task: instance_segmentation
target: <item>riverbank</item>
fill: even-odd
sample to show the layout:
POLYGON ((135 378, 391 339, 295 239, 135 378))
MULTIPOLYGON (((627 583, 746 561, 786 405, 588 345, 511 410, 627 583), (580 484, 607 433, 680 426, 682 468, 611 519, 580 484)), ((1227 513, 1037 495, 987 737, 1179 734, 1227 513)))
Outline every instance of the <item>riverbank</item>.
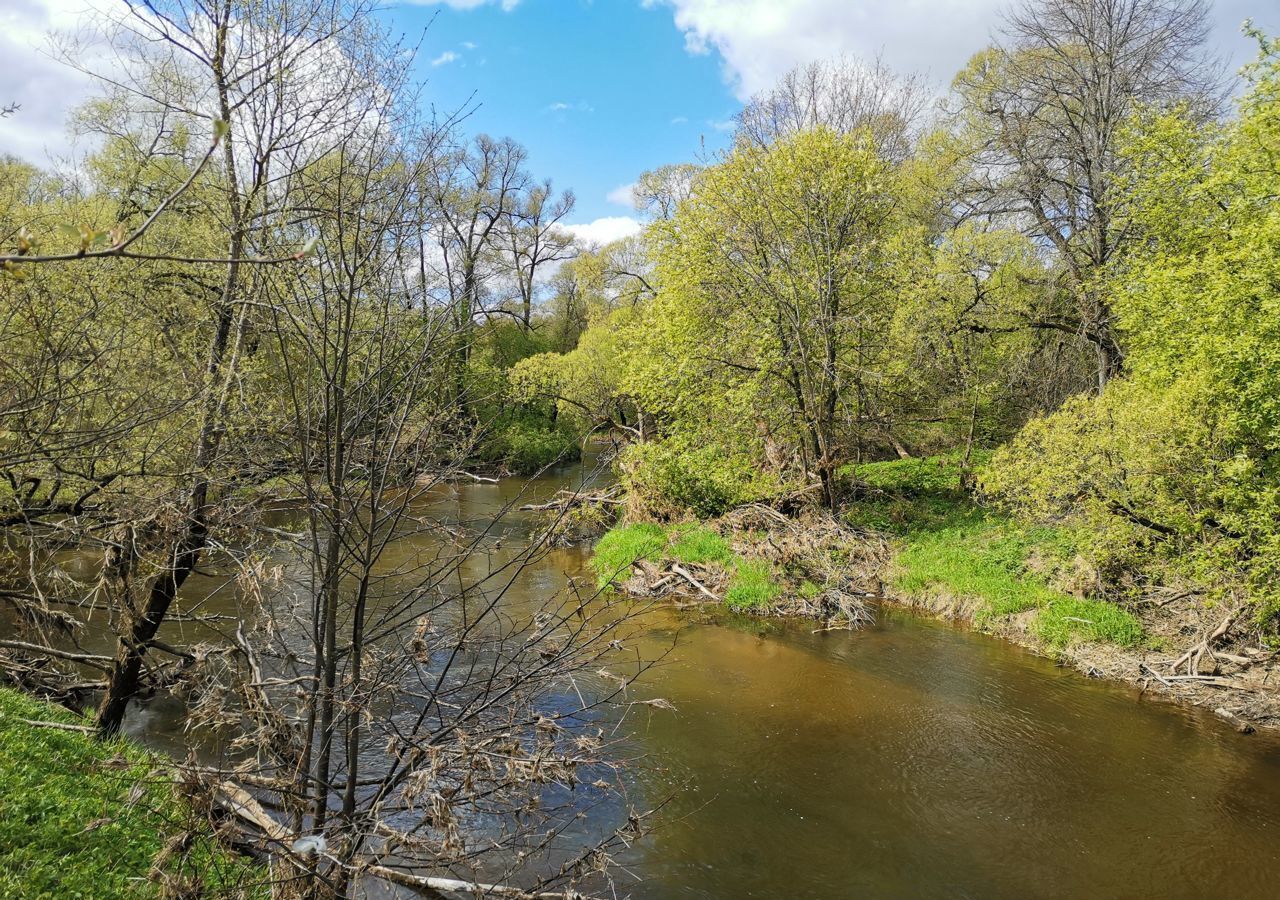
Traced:
POLYGON ((0 688, 0 889, 0 898, 135 897, 247 898, 268 896, 262 871, 246 859, 220 846, 209 820, 182 792, 173 769, 164 761, 126 740, 100 742, 81 730, 85 724, 63 708, 48 705, 6 688, 0 688))
POLYGON ((855 627, 872 614, 874 603, 891 603, 1005 639, 1071 666, 1085 675, 1130 683, 1154 695, 1207 708, 1239 730, 1280 727, 1280 698, 1275 651, 1263 645, 1246 609, 1217 602, 1191 586, 1174 584, 1110 585, 1080 549, 1080 536, 1065 526, 1029 527, 977 504, 961 486, 959 458, 937 457, 868 464, 844 472, 857 489, 835 516, 808 508, 787 516, 768 506, 753 505, 708 522, 662 526, 638 522, 613 528, 598 544, 594 563, 602 586, 609 583, 634 596, 673 595, 677 604, 723 602, 730 607, 762 615, 801 615, 821 620, 823 628, 855 627))

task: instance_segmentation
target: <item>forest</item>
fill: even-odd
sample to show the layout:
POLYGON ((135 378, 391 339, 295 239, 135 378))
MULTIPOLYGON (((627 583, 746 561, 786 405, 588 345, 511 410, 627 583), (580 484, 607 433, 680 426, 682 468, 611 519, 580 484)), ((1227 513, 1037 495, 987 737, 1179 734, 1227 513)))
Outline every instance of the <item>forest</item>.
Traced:
MULTIPOLYGON (((667 801, 629 793, 618 715, 663 715, 673 704, 646 691, 647 660, 628 649, 650 604, 808 622, 826 631, 871 627, 880 604, 912 606, 1025 645, 1074 667, 1205 707, 1242 732, 1280 724, 1280 699, 1268 680, 1280 633, 1280 40, 1246 23, 1257 57, 1237 75, 1212 53, 1204 0, 1025 0, 993 24, 993 39, 946 85, 853 56, 805 62, 741 108, 727 149, 645 172, 631 190, 642 231, 603 245, 573 235, 574 191, 536 174, 518 140, 472 132, 467 111, 429 107, 405 60, 424 50, 381 25, 367 0, 154 0, 94 19, 120 62, 72 123, 94 150, 65 168, 0 157, 0 760, 16 800, 0 797, 0 896, 132 896, 138 872, 151 896, 359 897, 372 881, 467 896, 626 896, 617 868, 667 801), (605 461, 596 482, 507 494, 483 522, 446 520, 427 504, 471 487, 532 484, 582 457, 605 461), (173 758, 161 763, 121 735, 164 698, 182 708, 173 758), (588 576, 529 600, 520 585, 567 545, 594 549, 588 576), (117 761, 88 782, 37 773, 98 754, 117 761), (538 520, 520 546, 501 527, 522 509, 538 520), (63 865, 72 846, 84 853, 84 872, 63 865)), ((1 96, 0 129, 40 99, 1 96)), ((80 66, 74 35, 56 50, 80 66)))

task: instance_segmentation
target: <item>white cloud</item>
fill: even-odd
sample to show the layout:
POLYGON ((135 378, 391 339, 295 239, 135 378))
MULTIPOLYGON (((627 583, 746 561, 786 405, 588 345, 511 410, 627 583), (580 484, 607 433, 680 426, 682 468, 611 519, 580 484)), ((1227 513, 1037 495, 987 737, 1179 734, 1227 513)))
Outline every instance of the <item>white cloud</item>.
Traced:
POLYGON ((639 233, 643 228, 640 222, 629 216, 612 216, 599 218, 589 223, 567 225, 564 229, 586 245, 599 246, 639 233))
MULTIPOLYGON (((692 54, 715 51, 722 59, 725 79, 740 100, 771 87, 782 74, 799 64, 844 53, 867 58, 882 55, 890 67, 902 72, 923 72, 944 86, 974 53, 986 45, 1008 0, 904 0, 858 3, 838 0, 642 0, 646 7, 669 6, 692 54)), ((1239 23, 1252 11, 1260 26, 1276 31, 1280 15, 1258 11, 1258 0, 1218 0, 1211 9, 1215 44, 1235 62, 1243 62, 1253 51, 1238 36, 1239 23)))
POLYGON ((635 208, 635 183, 628 183, 617 187, 612 190, 606 195, 606 199, 613 204, 630 208, 635 208))
POLYGON ((684 124, 688 122, 688 118, 685 116, 676 116, 671 119, 670 122, 671 125, 677 125, 684 124))
POLYGON ((469 51, 477 49, 479 45, 477 43, 470 41, 463 41, 461 45, 464 49, 469 51))
MULTIPOLYGON (((21 107, 13 116, 0 120, 0 153, 13 154, 38 164, 47 163, 51 156, 65 155, 68 144, 66 124, 69 111, 92 95, 96 87, 94 80, 51 57, 48 36, 51 31, 71 31, 89 23, 95 9, 88 0, 0 0, 0 53, 5 75, 0 81, 0 107, 15 103, 21 107)), ((90 42, 86 45, 84 64, 95 71, 109 70, 110 64, 101 45, 90 42)))
POLYGON ((431 67, 437 67, 451 63, 459 59, 459 55, 452 51, 445 51, 430 61, 431 67))
POLYGON ((595 110, 593 106, 584 101, 573 103, 562 101, 558 101, 550 104, 545 108, 547 112, 558 113, 565 113, 571 111, 589 113, 594 113, 595 110))
POLYGON ((459 10, 468 10, 487 5, 499 5, 503 11, 511 11, 519 5, 520 0, 409 0, 409 2, 419 5, 437 5, 441 3, 446 6, 459 10))

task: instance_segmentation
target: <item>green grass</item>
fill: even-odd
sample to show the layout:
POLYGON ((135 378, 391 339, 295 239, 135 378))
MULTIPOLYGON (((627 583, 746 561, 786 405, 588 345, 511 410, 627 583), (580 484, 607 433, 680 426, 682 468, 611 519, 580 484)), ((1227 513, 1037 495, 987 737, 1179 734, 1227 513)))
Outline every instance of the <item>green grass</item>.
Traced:
POLYGON ((596 545, 592 563, 597 573, 597 587, 605 588, 618 577, 624 577, 633 563, 638 560, 660 556, 667 546, 667 533, 663 527, 652 523, 639 523, 615 527, 605 534, 596 545))
POLYGON ((1066 647, 1078 640, 1107 642, 1124 647, 1135 647, 1143 641, 1143 630, 1137 619, 1125 610, 1104 601, 1067 597, 1056 600, 1039 614, 1033 625, 1033 632, 1049 645, 1058 648, 1066 647))
POLYGON ((161 869, 172 880, 170 895, 196 896, 195 887, 203 888, 202 897, 267 897, 266 872, 216 847, 168 780, 164 764, 128 741, 97 742, 85 734, 33 726, 21 720, 77 722, 71 714, 0 687, 0 898, 101 898, 162 896, 160 881, 150 875, 158 857, 172 838, 190 831, 193 840, 184 852, 169 854, 161 869), (179 883, 189 891, 181 894, 171 888, 179 883))
POLYGON ((670 553, 677 561, 687 564, 727 563, 733 555, 728 542, 716 532, 704 526, 694 524, 678 526, 672 529, 670 553))
POLYGON ((781 588, 773 578, 772 568, 765 561, 737 559, 734 564, 732 577, 724 598, 726 605, 733 609, 742 610, 758 610, 767 608, 780 594, 781 588))
POLYGON ((894 578, 894 586, 907 594, 922 594, 942 589, 956 596, 981 600, 985 605, 978 622, 1045 606, 1065 596, 1030 577, 1025 568, 1024 543, 1016 533, 1010 534, 1004 525, 987 520, 978 524, 945 528, 931 532, 916 532, 911 535, 897 558, 898 575, 894 578))
POLYGON ((601 589, 625 575, 635 561, 644 558, 659 566, 670 560, 688 565, 721 566, 730 574, 725 600, 727 606, 740 611, 764 611, 782 592, 770 566, 763 561, 745 560, 733 553, 728 541, 710 528, 696 523, 679 524, 666 528, 649 522, 616 527, 604 535, 596 545, 592 563, 597 575, 597 584, 601 589))
POLYGON ((1051 647, 1062 648, 1078 640, 1103 641, 1131 647, 1144 640, 1140 624, 1128 611, 1104 601, 1078 598, 1052 588, 1042 571, 1033 571, 1027 563, 1034 555, 1050 568, 1066 565, 1076 554, 1074 535, 1063 528, 1025 527, 1000 514, 978 507, 959 485, 959 456, 949 456, 865 464, 845 473, 870 488, 865 497, 844 512, 851 524, 881 529, 897 536, 900 542, 893 587, 906 595, 944 594, 980 602, 976 623, 981 627, 1005 617, 1030 610, 1040 610, 1031 626, 1032 632, 1051 647))

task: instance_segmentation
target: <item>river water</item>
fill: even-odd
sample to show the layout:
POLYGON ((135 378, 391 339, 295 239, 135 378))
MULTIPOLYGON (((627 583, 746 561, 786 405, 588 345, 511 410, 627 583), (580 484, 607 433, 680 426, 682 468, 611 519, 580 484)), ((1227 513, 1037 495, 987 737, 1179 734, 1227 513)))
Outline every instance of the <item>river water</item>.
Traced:
MULTIPOLYGON (((669 699, 676 711, 632 706, 622 724, 634 762, 626 773, 637 807, 667 802, 658 827, 627 855, 617 891, 642 900, 677 898, 1175 898, 1280 896, 1280 740, 1270 735, 1241 736, 1209 714, 1142 698, 1136 689, 1087 679, 1001 641, 891 610, 880 610, 875 626, 856 632, 814 633, 810 623, 687 614, 663 608, 645 613, 637 648, 643 657, 665 659, 645 675, 641 694, 669 699)), ((428 504, 434 513, 481 526, 514 501, 535 502, 596 475, 584 465, 569 467, 529 483, 461 484, 436 493, 428 504)), ((586 548, 557 549, 520 578, 509 602, 534 603, 588 573, 586 548)), ((153 744, 166 745, 176 723, 160 701, 131 715, 130 731, 153 744)), ((495 554, 509 553, 538 526, 536 513, 508 514, 494 533, 495 554)), ((595 816, 617 815, 617 808, 601 807, 595 816)))

